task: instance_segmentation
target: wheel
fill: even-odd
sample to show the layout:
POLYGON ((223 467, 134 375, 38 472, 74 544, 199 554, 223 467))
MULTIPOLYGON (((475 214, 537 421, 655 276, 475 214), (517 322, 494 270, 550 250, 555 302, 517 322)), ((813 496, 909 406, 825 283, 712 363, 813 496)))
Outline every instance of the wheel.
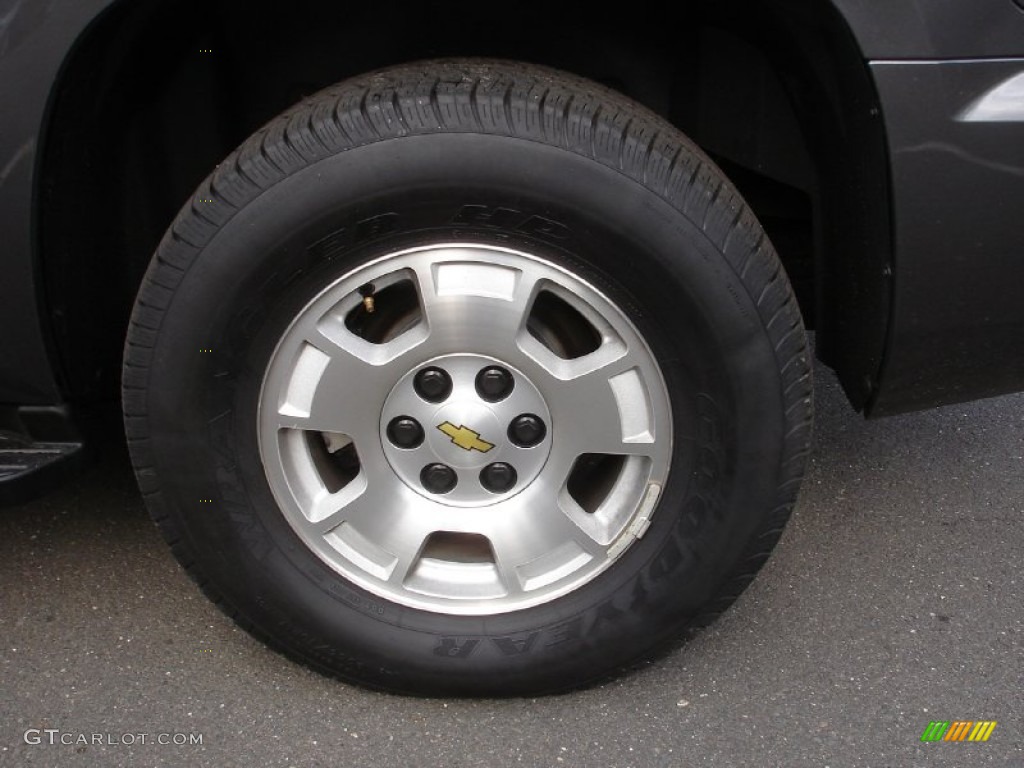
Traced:
POLYGON ((243 626, 300 661, 339 677, 382 689, 438 694, 533 694, 580 686, 650 656, 721 612, 752 578, 780 534, 797 492, 810 436, 811 382, 805 334, 786 276, 756 220, 716 167, 670 124, 616 93, 557 71, 510 63, 460 60, 408 65, 357 78, 316 95, 268 124, 222 163, 183 208, 160 245, 140 290, 127 339, 123 391, 126 431, 140 487, 173 551, 206 592, 243 626))

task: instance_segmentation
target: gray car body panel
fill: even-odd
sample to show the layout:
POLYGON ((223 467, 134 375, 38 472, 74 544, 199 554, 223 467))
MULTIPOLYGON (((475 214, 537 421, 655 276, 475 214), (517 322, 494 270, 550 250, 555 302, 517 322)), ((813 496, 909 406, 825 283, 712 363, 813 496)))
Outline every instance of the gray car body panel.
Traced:
MULTIPOLYGON (((1024 210, 1024 122, 963 119, 964 111, 1024 66, 1024 28, 1024 12, 1014 0, 832 0, 861 49, 876 84, 888 135, 891 166, 894 262, 887 348, 880 372, 864 372, 875 377, 869 410, 878 415, 1024 388, 1021 341, 1024 337, 1024 306, 1007 287, 1024 285, 1019 227, 1012 212, 1024 210)), ((0 326, 9 330, 0 336, 0 403, 45 404, 63 401, 60 367, 49 338, 49 317, 36 246, 35 188, 39 150, 46 140, 48 108, 62 69, 77 41, 115 0, 0 0, 0 326)), ((769 0, 786 11, 798 12, 803 3, 769 0)))

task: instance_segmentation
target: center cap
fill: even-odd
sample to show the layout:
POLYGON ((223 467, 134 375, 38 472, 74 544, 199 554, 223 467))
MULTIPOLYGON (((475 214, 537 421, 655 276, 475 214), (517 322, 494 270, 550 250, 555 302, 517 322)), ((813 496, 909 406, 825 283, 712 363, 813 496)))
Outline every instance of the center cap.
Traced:
POLYGON ((500 443, 504 441, 505 436, 498 420, 488 407, 471 401, 454 403, 438 409, 431 420, 431 427, 427 439, 438 460, 457 468, 478 468, 494 461, 502 452, 500 443))
POLYGON ((425 361, 400 379, 386 400, 381 416, 381 446, 392 469, 410 488, 438 503, 463 507, 491 505, 522 491, 539 475, 549 456, 553 426, 547 406, 539 391, 523 373, 504 362, 484 355, 456 354, 425 361), (441 381, 445 387, 426 386, 441 381))

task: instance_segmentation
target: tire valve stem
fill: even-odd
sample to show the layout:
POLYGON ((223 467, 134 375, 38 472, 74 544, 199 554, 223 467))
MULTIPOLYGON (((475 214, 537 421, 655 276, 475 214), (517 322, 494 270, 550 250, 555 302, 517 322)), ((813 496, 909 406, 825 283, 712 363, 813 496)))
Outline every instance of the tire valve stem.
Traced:
POLYGON ((369 315, 375 312, 375 301, 374 297, 375 287, 371 282, 360 287, 358 291, 362 297, 362 301, 364 309, 369 315))

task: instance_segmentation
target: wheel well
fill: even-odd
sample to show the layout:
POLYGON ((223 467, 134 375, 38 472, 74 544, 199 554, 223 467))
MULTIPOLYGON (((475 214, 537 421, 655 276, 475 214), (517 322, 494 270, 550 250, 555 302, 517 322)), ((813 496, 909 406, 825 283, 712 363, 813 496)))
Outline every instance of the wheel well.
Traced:
POLYGON ((287 13, 255 14, 240 0, 166 0, 158 4, 118 3, 89 29, 65 65, 53 99, 43 147, 38 200, 38 240, 51 325, 68 399, 76 401, 116 398, 122 346, 131 305, 152 252, 173 216, 215 164, 264 122, 308 94, 350 76, 403 61, 448 56, 480 56, 524 60, 558 67, 611 85, 668 118, 714 157, 749 201, 781 254, 809 326, 819 328, 819 350, 838 371, 855 405, 863 405, 881 361, 889 294, 883 275, 889 259, 887 170, 883 132, 867 70, 841 17, 828 4, 799 4, 792 0, 724 0, 675 3, 669 19, 660 6, 632 5, 629 14, 581 15, 578 4, 555 2, 492 7, 476 3, 450 2, 441 14, 430 4, 414 4, 383 20, 373 7, 292 0, 287 13))

